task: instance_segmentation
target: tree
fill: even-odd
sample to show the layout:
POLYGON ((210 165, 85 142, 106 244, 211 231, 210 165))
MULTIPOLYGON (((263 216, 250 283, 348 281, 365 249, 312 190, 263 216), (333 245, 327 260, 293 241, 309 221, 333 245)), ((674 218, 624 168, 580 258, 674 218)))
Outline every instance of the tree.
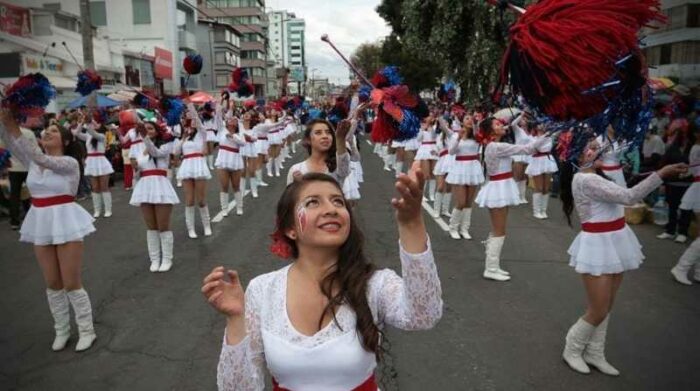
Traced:
POLYGON ((392 34, 384 40, 382 47, 381 59, 387 64, 399 67, 400 73, 406 85, 414 92, 419 92, 423 90, 435 88, 438 84, 439 78, 443 75, 443 70, 430 56, 422 56, 406 48, 396 35, 392 34))
POLYGON ((363 43, 354 51, 350 58, 350 62, 365 76, 369 79, 378 70, 384 66, 384 64, 381 59, 382 46, 380 42, 374 43, 363 43))

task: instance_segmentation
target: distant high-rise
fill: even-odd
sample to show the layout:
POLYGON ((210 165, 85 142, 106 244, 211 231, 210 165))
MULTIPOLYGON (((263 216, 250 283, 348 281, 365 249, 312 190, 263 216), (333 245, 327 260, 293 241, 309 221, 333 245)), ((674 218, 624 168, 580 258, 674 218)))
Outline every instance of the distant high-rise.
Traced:
POLYGON ((307 66, 305 52, 305 21, 294 14, 285 10, 268 12, 269 25, 268 34, 270 54, 270 59, 274 61, 277 67, 282 67, 290 70, 289 78, 292 93, 300 93, 299 88, 301 84, 305 82, 307 66))

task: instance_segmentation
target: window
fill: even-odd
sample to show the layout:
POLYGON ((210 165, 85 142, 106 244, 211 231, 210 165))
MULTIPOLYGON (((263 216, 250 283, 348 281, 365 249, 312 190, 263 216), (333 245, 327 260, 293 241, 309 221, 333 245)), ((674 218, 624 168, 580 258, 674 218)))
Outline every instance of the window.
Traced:
POLYGON ((216 87, 219 88, 228 86, 230 80, 229 75, 225 74, 217 74, 216 77, 216 87))
POLYGON ((687 15, 687 28, 695 28, 700 27, 700 4, 688 4, 687 15))
POLYGON ((664 65, 669 64, 671 63, 672 45, 670 44, 666 44, 661 46, 660 51, 660 58, 659 65, 664 65))
POLYGON ((150 24, 151 22, 150 4, 150 0, 132 0, 133 22, 135 24, 150 24))
POLYGON ((92 25, 97 26, 107 26, 106 12, 105 1, 94 1, 89 3, 90 10, 91 20, 92 25))

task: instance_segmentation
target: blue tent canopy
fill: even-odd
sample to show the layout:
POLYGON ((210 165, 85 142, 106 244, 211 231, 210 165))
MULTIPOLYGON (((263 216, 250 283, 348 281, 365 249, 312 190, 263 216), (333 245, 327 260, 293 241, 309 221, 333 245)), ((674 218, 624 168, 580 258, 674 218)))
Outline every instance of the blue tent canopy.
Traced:
MULTIPOLYGON (((101 95, 97 95, 97 107, 111 107, 118 106, 123 103, 101 95)), ((87 106, 87 100, 89 96, 82 96, 69 103, 68 108, 77 108, 83 106, 87 106)))

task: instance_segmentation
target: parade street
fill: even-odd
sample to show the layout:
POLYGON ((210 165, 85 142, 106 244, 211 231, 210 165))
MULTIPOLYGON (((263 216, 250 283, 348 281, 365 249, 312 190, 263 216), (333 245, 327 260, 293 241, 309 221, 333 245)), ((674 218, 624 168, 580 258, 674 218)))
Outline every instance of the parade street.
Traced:
MULTIPOLYGON (((444 315, 434 330, 419 332, 388 331, 389 349, 381 369, 387 389, 414 390, 693 390, 700 384, 700 349, 697 341, 700 324, 700 285, 683 286, 674 281, 669 272, 687 246, 654 238, 662 229, 650 224, 632 227, 644 247, 646 259, 640 270, 627 273, 612 313, 606 355, 622 374, 615 379, 595 371, 586 377, 571 370, 561 359, 565 332, 586 307, 580 276, 569 267, 566 251, 578 229, 567 226, 558 200, 552 200, 548 220, 534 220, 529 206, 512 207, 502 265, 514 278, 504 284, 483 279, 484 258, 483 240, 490 229, 486 210, 475 208, 471 233, 475 240, 453 240, 426 212, 425 216, 443 289, 444 315), (396 381, 385 382, 393 367, 396 381)), ((18 233, 3 226, 0 236, 0 390, 214 390, 225 319, 209 306, 200 292, 203 277, 217 264, 238 270, 245 284, 255 276, 283 267, 285 263, 268 252, 276 202, 284 187, 285 169, 281 178, 264 178, 271 186, 262 189, 258 200, 245 196, 245 216, 230 215, 213 225, 214 235, 193 240, 186 236, 183 203, 173 209, 172 224, 175 237, 175 264, 169 273, 149 273, 144 224, 138 208, 127 205, 130 193, 124 191, 119 181, 114 189, 114 217, 96 221, 97 232, 85 238, 83 281, 91 296, 98 339, 90 350, 78 354, 72 349, 78 336, 74 325, 69 348, 53 353, 50 348, 54 335, 43 282, 31 245, 18 243, 18 233)), ((398 236, 390 200, 394 192, 393 173, 386 173, 366 142, 361 141, 365 179, 356 216, 366 236, 366 246, 371 259, 380 266, 400 270, 397 241, 398 236)), ((218 185, 211 179, 208 190, 212 217, 218 212, 218 185)), ((287 167, 303 156, 301 149, 287 167)), ((87 199, 81 204, 90 210, 87 199)))

